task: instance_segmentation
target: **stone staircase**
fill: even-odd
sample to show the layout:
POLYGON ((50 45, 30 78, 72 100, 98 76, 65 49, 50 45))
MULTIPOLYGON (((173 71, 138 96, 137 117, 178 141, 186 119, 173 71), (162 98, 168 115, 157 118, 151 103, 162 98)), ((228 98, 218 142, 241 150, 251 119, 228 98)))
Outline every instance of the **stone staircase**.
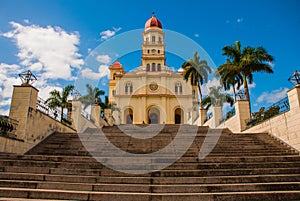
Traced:
MULTIPOLYGON (((227 130, 209 130, 205 127, 170 125, 153 125, 149 126, 145 125, 124 125, 120 127, 106 127, 101 130, 110 142, 125 152, 147 158, 146 154, 157 152, 171 144, 180 131, 184 136, 178 139, 182 142, 192 139, 192 143, 184 155, 176 160, 173 164, 163 169, 148 173, 132 174, 116 171, 98 162, 99 159, 110 159, 117 157, 125 163, 124 169, 136 171, 149 167, 142 164, 132 164, 128 155, 117 156, 113 154, 113 150, 108 146, 104 146, 105 141, 95 142, 93 135, 98 135, 99 129, 88 129, 84 134, 54 133, 24 155, 6 154, 0 154, 0 200, 137 200, 152 201, 159 200, 207 200, 211 201, 224 200, 252 200, 266 201, 287 200, 300 200, 300 155, 274 139, 270 135, 262 133, 254 134, 234 134, 227 130), (202 159, 198 157, 200 149, 206 144, 213 145, 216 138, 218 141, 212 152, 202 159), (139 139, 142 135, 148 135, 152 138, 139 139), (86 147, 85 140, 95 147, 86 147), (151 134, 159 131, 159 135, 151 136, 151 134), (95 149, 96 147, 105 147, 101 150, 95 149), (209 132, 210 138, 206 138, 209 132)), ((151 159, 152 163, 148 165, 154 167, 171 162, 174 153, 166 152, 151 159)), ((174 152, 180 150, 180 144, 174 144, 174 152)))

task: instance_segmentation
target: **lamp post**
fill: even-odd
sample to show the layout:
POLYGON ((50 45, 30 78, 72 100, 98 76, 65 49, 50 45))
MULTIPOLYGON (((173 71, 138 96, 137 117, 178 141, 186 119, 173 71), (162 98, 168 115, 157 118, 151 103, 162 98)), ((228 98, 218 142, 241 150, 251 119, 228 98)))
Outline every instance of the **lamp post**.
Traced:
POLYGON ((298 70, 296 70, 288 79, 288 81, 292 83, 293 85, 297 85, 300 84, 300 79, 298 70))

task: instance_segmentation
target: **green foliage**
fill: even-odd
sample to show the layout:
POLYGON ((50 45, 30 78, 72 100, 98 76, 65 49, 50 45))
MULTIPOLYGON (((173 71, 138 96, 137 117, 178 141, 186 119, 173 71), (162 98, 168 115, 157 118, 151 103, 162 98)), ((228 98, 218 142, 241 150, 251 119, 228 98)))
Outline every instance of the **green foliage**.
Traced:
POLYGON ((267 52, 263 47, 259 47, 255 48, 248 46, 241 50, 241 45, 239 41, 236 41, 233 45, 229 46, 225 46, 223 49, 223 54, 221 55, 227 56, 227 60, 225 64, 219 66, 217 70, 221 76, 225 77, 225 82, 228 78, 228 76, 231 77, 235 75, 243 78, 243 84, 245 92, 246 99, 248 100, 250 106, 250 99, 248 87, 248 82, 250 85, 253 81, 253 72, 260 72, 273 73, 272 66, 270 65, 275 59, 269 54, 267 52), (232 76, 231 74, 232 71, 232 76))
POLYGON ((208 80, 208 73, 209 75, 212 71, 210 67, 208 65, 206 60, 200 60, 200 57, 196 51, 194 54, 194 58, 192 59, 190 59, 182 64, 182 68, 186 71, 185 72, 183 76, 187 83, 189 80, 192 86, 197 86, 198 88, 200 99, 200 106, 202 109, 202 98, 201 85, 207 82, 208 80))
POLYGON ((252 113, 252 117, 250 121, 248 122, 248 126, 253 126, 258 124, 270 118, 279 114, 280 108, 279 106, 271 106, 269 109, 265 110, 265 107, 261 107, 258 112, 256 112, 252 113))
POLYGON ((99 105, 103 104, 103 103, 100 96, 103 95, 104 95, 104 91, 99 89, 98 87, 91 88, 93 87, 89 84, 86 85, 87 89, 87 93, 86 95, 79 98, 79 102, 80 100, 83 104, 85 109, 89 106, 94 104, 99 105))
POLYGON ((69 85, 64 88, 63 88, 62 92, 60 92, 57 90, 56 89, 50 92, 50 96, 45 102, 47 105, 48 103, 49 108, 56 109, 54 108, 60 107, 61 109, 61 122, 63 119, 63 110, 68 107, 68 97, 73 89, 74 89, 74 87, 73 85, 69 85))
POLYGON ((204 98, 202 103, 203 103, 204 108, 207 109, 213 105, 214 106, 219 106, 223 107, 223 104, 226 102, 230 104, 232 106, 234 102, 234 101, 229 94, 225 93, 222 93, 221 90, 222 87, 220 86, 216 86, 218 87, 212 87, 208 88, 210 89, 209 95, 204 98))

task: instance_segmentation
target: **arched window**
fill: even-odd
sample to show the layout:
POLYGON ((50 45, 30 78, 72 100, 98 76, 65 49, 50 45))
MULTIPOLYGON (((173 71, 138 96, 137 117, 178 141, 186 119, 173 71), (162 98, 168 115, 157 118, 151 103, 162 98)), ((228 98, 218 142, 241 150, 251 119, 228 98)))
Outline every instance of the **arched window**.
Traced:
POLYGON ((175 85, 175 93, 178 94, 182 94, 182 86, 181 82, 177 82, 175 85))
POLYGON ((151 71, 154 71, 152 72, 156 71, 156 64, 154 63, 152 63, 152 67, 151 71))
POLYGON ((150 50, 147 50, 148 55, 150 52, 150 50))
POLYGON ((149 72, 150 70, 150 64, 147 64, 146 68, 146 72, 149 72))
POLYGON ((160 73, 161 69, 161 64, 158 64, 157 67, 157 71, 159 71, 160 73))
POLYGON ((125 86, 125 93, 128 94, 129 93, 130 95, 133 91, 133 87, 131 82, 127 82, 125 86))
POLYGON ((115 96, 116 92, 115 90, 112 90, 112 95, 115 96))
POLYGON ((162 42, 161 37, 158 38, 158 43, 161 44, 162 42))
POLYGON ((158 54, 160 54, 160 50, 158 50, 158 54))
POLYGON ((152 36, 152 41, 154 44, 155 40, 155 36, 152 36))
POLYGON ((116 73, 114 73, 113 76, 113 80, 115 80, 116 73))

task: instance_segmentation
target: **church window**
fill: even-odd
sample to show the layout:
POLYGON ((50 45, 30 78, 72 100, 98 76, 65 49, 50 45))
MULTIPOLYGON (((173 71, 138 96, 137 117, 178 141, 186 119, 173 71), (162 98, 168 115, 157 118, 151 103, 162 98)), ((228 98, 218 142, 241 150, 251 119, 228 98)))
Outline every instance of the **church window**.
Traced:
POLYGON ((161 37, 158 38, 158 43, 161 44, 162 42, 161 37))
POLYGON ((158 50, 158 53, 160 53, 160 50, 158 50))
POLYGON ((157 71, 159 71, 160 73, 161 69, 161 64, 158 64, 157 67, 157 71))
POLYGON ((155 36, 152 36, 152 42, 155 42, 155 36))
POLYGON ((152 49, 151 52, 153 54, 157 51, 154 49, 152 49))
POLYGON ((156 71, 156 64, 154 63, 152 63, 152 69, 150 70, 155 71, 156 71))
POLYGON ((149 55, 150 51, 150 50, 148 50, 147 52, 149 55))
POLYGON ((182 94, 182 86, 181 82, 177 82, 175 85, 175 93, 178 94, 182 94))
POLYGON ((150 70, 150 64, 147 64, 146 68, 146 72, 149 72, 150 70))
POLYGON ((125 93, 128 94, 129 93, 130 95, 133 91, 133 87, 131 82, 127 82, 125 86, 125 93))

